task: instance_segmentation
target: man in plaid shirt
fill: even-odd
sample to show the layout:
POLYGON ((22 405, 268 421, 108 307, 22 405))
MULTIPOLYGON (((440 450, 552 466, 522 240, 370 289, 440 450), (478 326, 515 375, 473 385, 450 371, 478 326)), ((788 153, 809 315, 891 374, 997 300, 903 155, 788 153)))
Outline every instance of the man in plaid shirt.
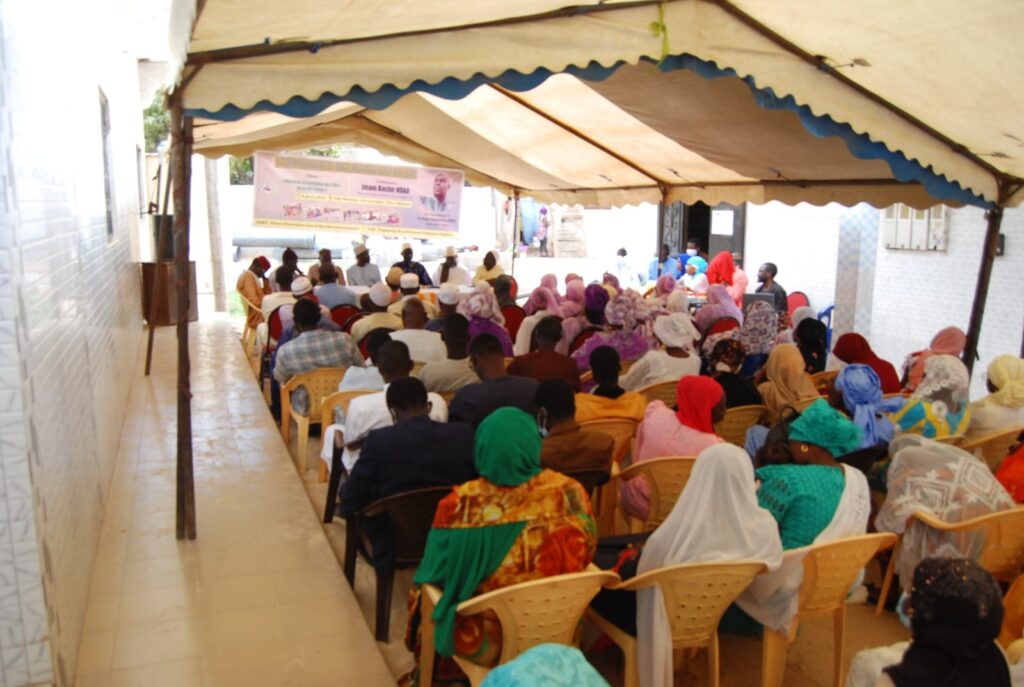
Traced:
MULTIPOLYGON (((278 351, 273 376, 282 385, 296 375, 320 368, 362 366, 364 360, 353 340, 348 334, 318 329, 320 314, 318 305, 309 300, 298 300, 294 307, 294 325, 297 336, 280 347, 278 351)), ((300 385, 291 395, 291 405, 297 413, 304 414, 308 411, 308 395, 306 389, 300 385)))

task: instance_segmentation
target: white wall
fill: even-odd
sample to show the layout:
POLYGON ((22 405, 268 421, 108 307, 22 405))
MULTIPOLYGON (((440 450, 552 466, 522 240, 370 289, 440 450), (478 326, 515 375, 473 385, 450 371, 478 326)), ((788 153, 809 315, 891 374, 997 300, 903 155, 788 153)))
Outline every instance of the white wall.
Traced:
MULTIPOLYGON (((984 211, 973 207, 951 211, 948 247, 946 252, 899 251, 886 249, 879 238, 876 267, 872 317, 869 337, 876 352, 898 366, 909 352, 926 347, 934 333, 945 326, 956 325, 966 331, 969 324, 986 225, 984 211)), ((993 358, 1004 353, 1020 355, 1024 313, 1024 208, 1005 211, 1001 230, 1006 236, 1006 255, 995 260, 979 345, 979 356, 972 382, 972 398, 984 394, 984 371, 993 358)))
POLYGON ((804 203, 793 207, 777 202, 772 202, 764 205, 747 204, 744 267, 751 282, 748 291, 753 291, 757 285, 756 275, 758 267, 765 262, 772 262, 779 268, 778 281, 788 292, 803 291, 809 298, 812 306, 820 311, 835 302, 836 258, 838 250, 840 206, 832 204, 820 207, 804 203))
POLYGON ((127 47, 131 21, 107 0, 90 3, 62 3, 60 7, 23 0, 0 0, 0 409, 0 685, 72 684, 92 567, 100 536, 104 507, 120 437, 121 423, 141 334, 138 271, 130 261, 132 236, 140 223, 136 147, 143 145, 136 62, 127 47), (99 97, 101 87, 110 104, 115 231, 108 238, 99 97))

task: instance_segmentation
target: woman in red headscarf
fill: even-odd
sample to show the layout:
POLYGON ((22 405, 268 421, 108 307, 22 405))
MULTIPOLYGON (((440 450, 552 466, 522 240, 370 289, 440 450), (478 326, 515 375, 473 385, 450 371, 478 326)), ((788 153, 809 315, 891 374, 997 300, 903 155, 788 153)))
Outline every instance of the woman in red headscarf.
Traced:
POLYGON ((880 379, 883 394, 899 393, 902 387, 901 383, 894 366, 889 362, 878 357, 871 348, 869 343, 862 335, 855 333, 847 333, 838 338, 833 348, 832 354, 847 364, 862 364, 871 367, 880 379))
POLYGON ((959 327, 951 326, 939 331, 933 338, 927 349, 912 353, 904 363, 904 388, 908 391, 914 391, 923 379, 925 361, 930 357, 936 355, 944 355, 961 356, 966 345, 967 339, 966 335, 959 327))
MULTIPOLYGON (((670 409, 661 401, 652 401, 647 407, 644 418, 637 430, 636 454, 633 459, 634 463, 659 457, 678 456, 696 456, 706 447, 723 441, 714 431, 714 423, 723 417, 726 409, 724 392, 721 386, 710 377, 692 375, 681 377, 677 386, 677 410, 670 409)), ((649 486, 642 476, 620 485, 620 503, 628 514, 638 518, 646 518, 650 506, 649 486)))
POLYGON ((708 265, 706 274, 709 285, 720 284, 724 286, 738 306, 742 307, 742 299, 748 285, 749 280, 744 271, 735 264, 732 254, 726 251, 722 251, 715 256, 708 265))

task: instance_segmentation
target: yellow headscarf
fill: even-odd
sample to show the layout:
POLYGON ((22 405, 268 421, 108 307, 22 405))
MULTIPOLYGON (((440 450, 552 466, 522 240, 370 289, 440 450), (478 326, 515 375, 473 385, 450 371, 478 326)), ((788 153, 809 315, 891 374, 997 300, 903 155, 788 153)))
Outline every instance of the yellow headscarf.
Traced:
POLYGON ((798 348, 792 344, 778 344, 770 353, 766 366, 767 381, 757 387, 766 405, 773 415, 777 415, 785 406, 801 399, 818 396, 818 392, 813 382, 804 369, 804 360, 798 348))
POLYGON ((989 364, 987 371, 988 379, 997 390, 992 395, 993 400, 1001 405, 1013 408, 1024 407, 1024 360, 1007 354, 999 356, 989 364))

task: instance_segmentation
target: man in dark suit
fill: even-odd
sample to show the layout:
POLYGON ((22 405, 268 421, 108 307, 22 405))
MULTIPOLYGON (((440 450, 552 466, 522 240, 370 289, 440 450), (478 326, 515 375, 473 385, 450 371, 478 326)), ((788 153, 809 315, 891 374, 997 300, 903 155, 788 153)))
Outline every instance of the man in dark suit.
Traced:
MULTIPOLYGON (((467 424, 437 422, 429 418, 430 406, 425 387, 419 379, 408 377, 392 381, 386 390, 386 402, 394 420, 394 425, 371 431, 362 446, 359 458, 341 489, 341 513, 347 517, 375 500, 406 491, 436 486, 457 485, 477 477, 473 454, 475 430, 467 424)), ((385 518, 371 518, 361 524, 372 543, 374 564, 385 560, 389 553, 392 533, 385 518)))
POLYGON ((532 415, 534 411, 534 396, 538 384, 536 380, 506 374, 502 345, 493 334, 485 333, 477 336, 470 343, 469 354, 472 365, 481 381, 464 387, 456 393, 449 407, 449 420, 469 423, 475 428, 493 411, 506 406, 516 407, 532 415))

